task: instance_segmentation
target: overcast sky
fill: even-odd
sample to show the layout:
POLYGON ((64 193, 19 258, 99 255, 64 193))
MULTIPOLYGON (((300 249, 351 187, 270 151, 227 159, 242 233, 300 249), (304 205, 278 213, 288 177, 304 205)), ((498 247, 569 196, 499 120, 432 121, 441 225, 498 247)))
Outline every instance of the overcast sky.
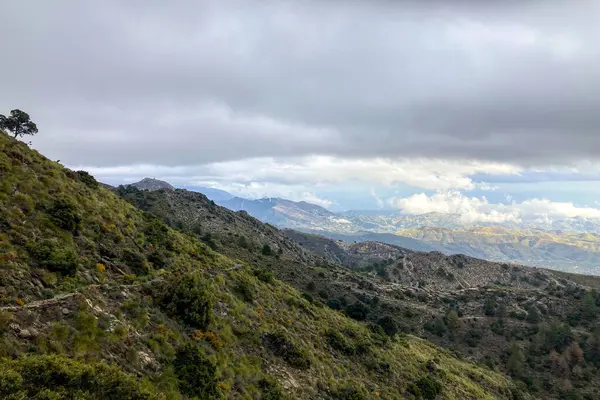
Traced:
POLYGON ((0 0, 0 49, 5 56, 0 67, 0 114, 17 107, 29 112, 41 130, 32 146, 68 166, 87 169, 106 182, 116 184, 151 176, 185 187, 214 186, 249 197, 278 196, 308 200, 334 209, 392 207, 422 212, 445 210, 440 204, 489 203, 526 210, 521 203, 535 199, 571 205, 577 215, 594 216, 590 209, 598 206, 600 179, 600 1, 436 1, 247 1, 227 0, 177 1, 0 0))

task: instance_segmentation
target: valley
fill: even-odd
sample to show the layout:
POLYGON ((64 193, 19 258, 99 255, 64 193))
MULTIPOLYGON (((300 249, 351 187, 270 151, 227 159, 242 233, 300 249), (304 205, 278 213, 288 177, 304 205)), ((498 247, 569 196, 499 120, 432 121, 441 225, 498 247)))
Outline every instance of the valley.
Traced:
POLYGON ((334 213, 322 207, 304 202, 296 202, 279 198, 268 198, 256 200, 225 196, 221 192, 214 200, 220 205, 235 211, 245 211, 262 221, 279 227, 317 234, 349 242, 360 241, 379 241, 419 251, 439 251, 449 255, 464 254, 493 261, 514 263, 555 269, 567 272, 600 275, 600 220, 575 218, 552 221, 524 221, 520 224, 513 223, 475 226, 462 221, 459 215, 434 213, 419 215, 406 215, 399 211, 353 211, 334 213))

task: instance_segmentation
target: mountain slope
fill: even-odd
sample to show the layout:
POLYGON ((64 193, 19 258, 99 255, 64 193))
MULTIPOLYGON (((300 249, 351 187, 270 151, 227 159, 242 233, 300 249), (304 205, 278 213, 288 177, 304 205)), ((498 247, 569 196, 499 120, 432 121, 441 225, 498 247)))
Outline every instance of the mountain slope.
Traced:
POLYGON ((127 185, 133 187, 134 187, 140 190, 145 190, 152 191, 164 189, 165 190, 173 190, 175 189, 172 185, 167 182, 151 178, 146 177, 140 181, 127 185))
POLYGON ((451 254, 461 253, 496 261, 508 261, 525 263, 530 265, 552 267, 567 271, 576 271, 596 274, 600 274, 600 235, 592 233, 550 232, 528 229, 511 229, 500 227, 477 227, 459 230, 430 227, 424 227, 397 231, 398 235, 412 238, 431 245, 451 254))
POLYGON ((277 199, 249 200, 236 198, 219 204, 235 210, 244 209, 262 221, 271 223, 279 227, 324 235, 331 238, 347 241, 379 241, 419 251, 440 251, 446 254, 464 254, 494 261, 513 262, 535 266, 554 268, 565 271, 593 274, 600 274, 600 219, 568 218, 549 221, 526 220, 521 223, 493 224, 486 226, 476 226, 466 222, 457 214, 428 213, 420 215, 407 215, 400 211, 349 211, 336 214, 317 206, 277 199))
POLYGON ((69 171, 0 132, 0 283, 0 290, 4 305, 0 307, 2 374, 0 389, 3 398, 65 398, 105 398, 109 389, 115 399, 185 398, 196 396, 203 398, 388 398, 418 397, 418 393, 440 393, 439 397, 467 399, 510 398, 518 394, 512 383, 499 373, 464 362, 421 339, 410 336, 390 340, 335 311, 303 299, 294 288, 270 278, 268 274, 216 253, 194 237, 170 228, 151 215, 138 210, 101 186, 87 173, 69 171))
POLYGON ((304 228, 308 229, 315 228, 333 230, 341 229, 351 222, 335 214, 320 206, 308 203, 303 201, 297 202, 280 198, 267 198, 256 200, 250 200, 237 197, 227 201, 219 202, 220 205, 235 211, 244 211, 264 222, 287 228, 304 228))
MULTIPOLYGON (((175 226, 193 230, 200 224, 201 237, 207 232, 217 238, 217 248, 251 265, 267 265, 276 276, 303 292, 303 297, 315 304, 324 304, 358 320, 370 321, 392 333, 398 330, 421 336, 468 359, 511 374, 537 396, 547 399, 584 396, 595 398, 600 389, 600 380, 589 378, 596 375, 600 366, 600 334, 593 330, 600 314, 600 298, 594 288, 600 288, 597 278, 487 261, 461 255, 447 256, 439 252, 422 253, 379 242, 341 242, 317 235, 284 229, 283 234, 298 244, 283 255, 265 255, 260 253, 260 244, 244 251, 236 250, 237 240, 228 240, 222 235, 232 229, 234 234, 244 227, 230 221, 245 214, 235 213, 213 204, 200 194, 184 191, 151 193, 145 192, 126 193, 125 197, 147 210, 157 213, 175 226), (564 367, 550 369, 547 358, 551 358, 564 367), (211 225, 201 224, 202 219, 210 219, 211 225), (560 385, 549 385, 554 381, 561 381, 560 385), (342 264, 353 269, 343 268, 334 264, 342 264), (584 355, 573 358, 572 353, 584 355), (525 362, 528 369, 524 375, 525 362)), ((254 238, 279 237, 279 230, 248 216, 254 223, 254 238)))

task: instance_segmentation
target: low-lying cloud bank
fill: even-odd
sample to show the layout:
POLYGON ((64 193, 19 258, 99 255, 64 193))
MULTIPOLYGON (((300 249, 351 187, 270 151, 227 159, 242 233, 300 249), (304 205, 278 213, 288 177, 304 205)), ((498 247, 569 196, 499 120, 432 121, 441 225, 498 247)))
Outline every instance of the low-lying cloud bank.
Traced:
POLYGON ((505 204, 499 203, 491 203, 484 197, 469 197, 457 191, 444 191, 430 196, 424 193, 417 194, 404 198, 392 198, 388 200, 389 204, 399 208, 409 214, 422 214, 431 212, 460 215, 461 220, 466 223, 518 223, 527 220, 537 220, 542 221, 554 218, 600 218, 600 209, 591 207, 578 207, 570 202, 555 202, 545 199, 531 199, 521 202, 514 202, 505 204))

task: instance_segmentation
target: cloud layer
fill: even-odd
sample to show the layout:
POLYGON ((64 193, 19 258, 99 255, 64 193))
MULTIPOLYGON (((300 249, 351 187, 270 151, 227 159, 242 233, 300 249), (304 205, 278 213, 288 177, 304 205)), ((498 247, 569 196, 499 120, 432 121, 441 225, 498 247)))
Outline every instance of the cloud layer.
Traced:
POLYGON ((29 112, 41 130, 32 145, 69 166, 82 166, 109 183, 124 183, 150 175, 184 186, 213 186, 251 197, 281 196, 333 206, 341 199, 321 193, 334 186, 346 193, 359 184, 375 205, 384 204, 392 188, 411 188, 426 195, 405 200, 407 208, 471 207, 475 216, 490 208, 494 210, 476 218, 512 218, 500 207, 494 208, 481 197, 436 197, 435 191, 495 191, 499 182, 532 179, 598 180, 600 173, 600 49, 599 0, 571 4, 552 0, 467 2, 463 1, 316 1, 185 0, 172 4, 156 0, 84 2, 73 0, 45 2, 0 0, 0 34, 4 38, 0 50, 9 56, 0 66, 0 114, 19 107, 29 112))
POLYGON ((169 167, 165 166, 105 167, 75 166, 72 168, 85 169, 108 182, 115 184, 129 182, 145 176, 159 176, 176 184, 186 184, 200 186, 215 186, 225 190, 238 186, 252 186, 257 187, 269 185, 316 187, 323 187, 328 185, 360 183, 389 187, 400 184, 431 190, 446 190, 454 188, 465 190, 471 190, 477 187, 486 190, 493 189, 489 184, 473 181, 470 176, 476 174, 484 174, 488 176, 501 176, 518 174, 520 169, 511 165, 491 162, 465 161, 458 162, 438 159, 403 159, 394 161, 380 158, 358 159, 342 159, 329 156, 309 156, 305 157, 285 159, 263 158, 207 164, 198 166, 169 167))
POLYGON ((532 199, 521 202, 514 202, 505 204, 499 203, 491 203, 484 197, 469 197, 457 191, 445 191, 429 196, 423 193, 404 198, 393 198, 389 200, 390 204, 400 208, 408 214, 422 214, 431 212, 460 215, 461 220, 466 223, 518 223, 524 220, 545 220, 551 218, 600 218, 600 209, 591 207, 578 207, 570 202, 555 202, 545 199, 532 199))
POLYGON ((76 164, 103 166, 142 164, 177 166, 263 157, 289 157, 316 154, 345 158, 416 157, 483 160, 524 165, 568 164, 584 159, 598 159, 600 118, 600 51, 597 0, 573 5, 556 1, 500 2, 408 2, 264 1, 182 1, 175 6, 159 1, 105 1, 98 3, 63 0, 53 2, 3 1, 0 35, 13 38, 0 44, 11 60, 0 65, 1 108, 22 107, 31 112, 43 131, 33 144, 55 157, 76 164))

